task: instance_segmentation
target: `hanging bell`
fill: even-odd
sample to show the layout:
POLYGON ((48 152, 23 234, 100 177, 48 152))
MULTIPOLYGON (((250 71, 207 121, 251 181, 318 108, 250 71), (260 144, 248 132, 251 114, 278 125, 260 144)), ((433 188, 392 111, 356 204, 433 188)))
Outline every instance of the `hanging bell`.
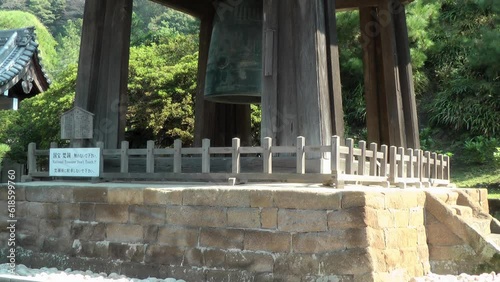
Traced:
POLYGON ((208 58, 205 88, 205 99, 215 102, 234 104, 247 104, 260 103, 262 74, 262 16, 263 4, 262 0, 242 0, 233 6, 228 3, 223 3, 225 9, 218 11, 215 16, 208 58))

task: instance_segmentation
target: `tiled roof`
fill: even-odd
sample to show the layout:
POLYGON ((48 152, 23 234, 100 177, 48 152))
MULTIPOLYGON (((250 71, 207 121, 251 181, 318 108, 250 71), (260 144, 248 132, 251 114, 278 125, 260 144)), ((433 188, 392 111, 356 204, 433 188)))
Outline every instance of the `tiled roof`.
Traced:
MULTIPOLYGON (((50 81, 40 65, 40 59, 38 53, 38 46, 33 26, 27 28, 8 30, 0 30, 0 94, 14 86, 21 81, 25 94, 31 93, 33 79, 37 76, 37 80, 41 79, 48 85, 50 81)), ((46 89, 38 89, 38 93, 46 89)))

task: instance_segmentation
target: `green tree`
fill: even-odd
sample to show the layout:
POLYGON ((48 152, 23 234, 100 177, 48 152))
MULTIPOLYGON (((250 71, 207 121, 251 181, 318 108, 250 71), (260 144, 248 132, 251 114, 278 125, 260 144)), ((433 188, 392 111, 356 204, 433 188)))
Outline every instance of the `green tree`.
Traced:
POLYGON ((82 23, 84 22, 80 19, 72 20, 73 21, 68 20, 66 24, 64 25, 62 34, 58 36, 57 40, 59 43, 56 48, 57 52, 57 59, 58 63, 62 68, 55 70, 54 77, 57 79, 64 70, 70 65, 78 63, 80 48, 82 23))
POLYGON ((29 13, 20 11, 0 11, 0 29, 11 29, 22 28, 31 26, 35 27, 36 38, 39 43, 39 48, 40 56, 42 59, 42 66, 48 71, 49 77, 55 71, 57 59, 55 48, 57 43, 49 31, 35 16, 29 13))

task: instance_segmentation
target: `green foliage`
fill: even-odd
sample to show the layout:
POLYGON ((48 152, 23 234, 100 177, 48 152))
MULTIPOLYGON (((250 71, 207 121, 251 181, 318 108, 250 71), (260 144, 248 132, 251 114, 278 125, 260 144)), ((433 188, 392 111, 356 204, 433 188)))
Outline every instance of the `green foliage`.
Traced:
POLYGON ((131 48, 129 74, 129 106, 127 116, 127 138, 131 143, 131 147, 143 147, 145 140, 155 140, 156 144, 163 146, 170 146, 176 138, 180 138, 186 146, 193 142, 194 120, 194 98, 196 90, 197 57, 196 48, 193 44, 192 36, 179 35, 168 43, 162 44, 153 44, 149 46, 140 46, 131 48))
MULTIPOLYGON (((83 21, 80 19, 70 21, 69 19, 65 25, 64 25, 62 34, 61 34, 56 38, 59 43, 56 49, 57 53, 58 62, 60 66, 68 66, 73 64, 77 64, 79 56, 81 37, 81 33, 82 25, 83 21)), ((65 68, 60 68, 55 71, 54 77, 58 78, 65 68)))
POLYGON ((72 107, 76 82, 76 68, 73 66, 64 73, 59 81, 52 84, 49 90, 32 98, 23 100, 17 113, 10 118, 12 126, 7 126, 3 136, 6 136, 5 143, 10 146, 11 150, 8 154, 9 158, 20 163, 26 163, 26 148, 30 142, 35 142, 39 148, 48 148, 51 142, 55 141, 61 144, 65 142, 60 140, 60 116, 72 107))
POLYGON ((56 67, 57 59, 55 48, 57 44, 53 37, 46 27, 33 15, 29 13, 20 11, 0 11, 0 29, 13 29, 34 26, 38 43, 39 41, 39 49, 42 60, 42 63, 50 75, 53 73, 56 67))
POLYGON ((478 165, 491 164, 495 164, 495 155, 497 151, 500 146, 500 140, 495 138, 487 138, 482 136, 478 136, 466 141, 465 140, 463 154, 462 156, 465 164, 474 164, 478 165))
POLYGON ((260 140, 261 134, 260 136, 261 126, 261 118, 262 120, 261 111, 261 105, 259 104, 252 104, 251 107, 251 131, 252 145, 256 146, 260 146, 260 140))

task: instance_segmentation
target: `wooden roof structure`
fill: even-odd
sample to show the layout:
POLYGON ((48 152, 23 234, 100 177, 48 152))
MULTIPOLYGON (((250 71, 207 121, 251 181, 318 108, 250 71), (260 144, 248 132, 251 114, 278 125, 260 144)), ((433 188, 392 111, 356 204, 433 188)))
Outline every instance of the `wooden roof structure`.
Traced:
POLYGON ((38 43, 36 42, 35 27, 28 27, 19 29, 5 30, 0 31, 0 93, 2 94, 8 91, 8 97, 22 99, 34 96, 48 89, 50 82, 41 64, 41 59, 38 52, 38 43))

